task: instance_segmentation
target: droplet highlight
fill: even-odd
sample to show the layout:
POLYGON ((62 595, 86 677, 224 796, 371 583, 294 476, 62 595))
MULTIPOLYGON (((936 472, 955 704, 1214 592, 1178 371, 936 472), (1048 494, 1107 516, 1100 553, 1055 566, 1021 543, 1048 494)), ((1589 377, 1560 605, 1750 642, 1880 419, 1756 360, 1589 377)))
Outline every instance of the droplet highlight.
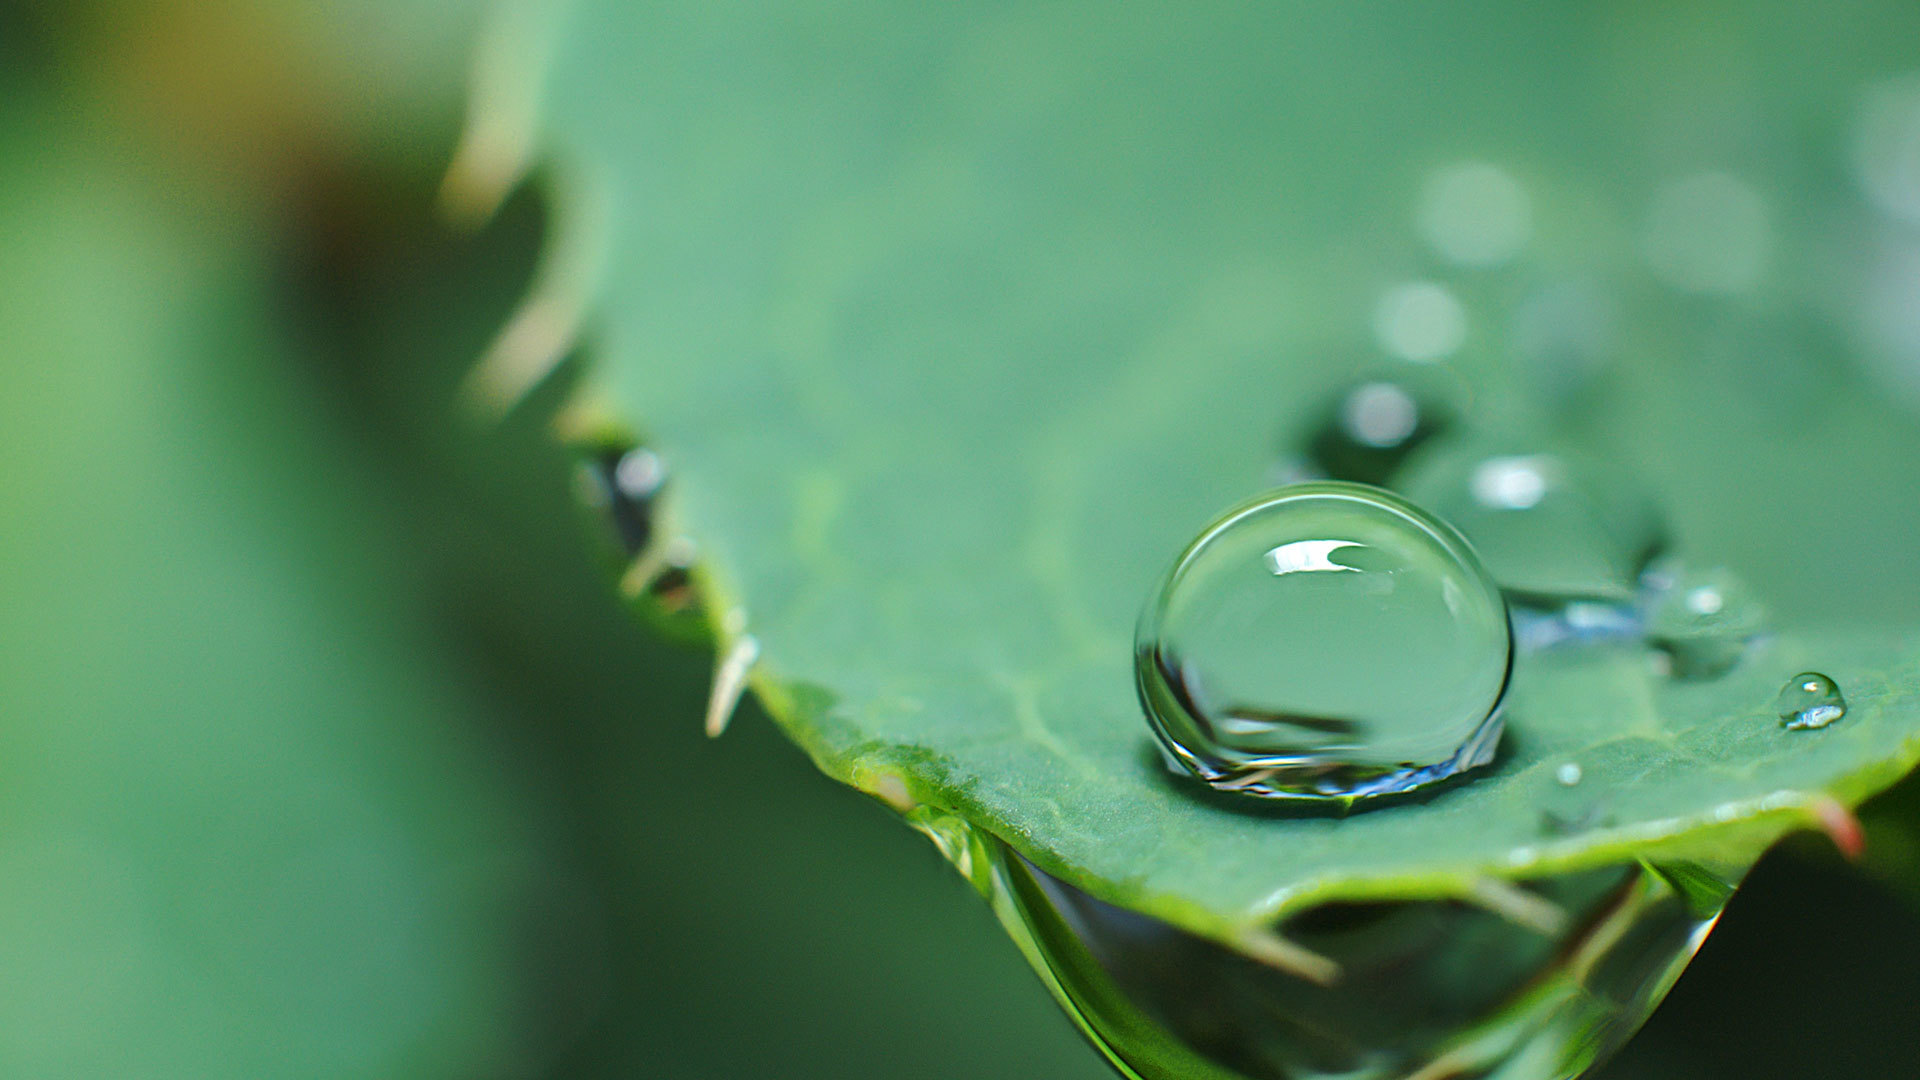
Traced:
POLYGON ((1776 701, 1776 709, 1783 727, 1789 730, 1814 730, 1829 726, 1846 716, 1847 706, 1839 687, 1833 679, 1818 672, 1803 672, 1796 675, 1785 684, 1776 701))
POLYGON ((1136 631, 1136 685, 1151 726, 1172 765, 1221 789, 1278 799, 1350 801, 1411 790, 1490 761, 1500 734, 1500 709, 1510 674, 1512 636, 1504 599, 1468 544, 1450 526, 1391 493, 1357 484, 1321 482, 1284 487, 1234 509, 1192 541, 1149 599, 1136 631))

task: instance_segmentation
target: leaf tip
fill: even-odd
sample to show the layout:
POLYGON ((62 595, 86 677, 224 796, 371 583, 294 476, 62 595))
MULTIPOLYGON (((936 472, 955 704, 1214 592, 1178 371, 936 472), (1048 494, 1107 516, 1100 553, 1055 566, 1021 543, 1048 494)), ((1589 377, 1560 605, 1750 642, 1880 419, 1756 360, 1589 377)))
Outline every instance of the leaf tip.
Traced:
POLYGON ((759 645, 753 635, 739 635, 717 663, 703 728, 709 738, 716 738, 724 733, 746 687, 748 674, 759 655, 759 645))
POLYGON ((1860 821, 1852 811, 1837 799, 1831 796, 1821 796, 1813 801, 1810 808, 1816 822, 1842 855, 1850 860, 1856 860, 1862 855, 1865 845, 1865 833, 1860 821))

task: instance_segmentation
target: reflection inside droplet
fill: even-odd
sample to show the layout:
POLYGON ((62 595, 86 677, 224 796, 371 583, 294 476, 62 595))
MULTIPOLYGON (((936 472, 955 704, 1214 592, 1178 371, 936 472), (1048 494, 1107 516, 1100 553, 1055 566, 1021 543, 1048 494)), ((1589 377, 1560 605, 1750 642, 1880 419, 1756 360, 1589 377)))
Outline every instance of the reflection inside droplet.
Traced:
POLYGON ((1347 548, 1361 548, 1365 546, 1351 541, 1332 539, 1311 539, 1291 542, 1277 546, 1266 553, 1266 559, 1275 576, 1303 572, 1322 572, 1331 571, 1360 572, 1358 567, 1333 562, 1330 557, 1336 551, 1347 548))

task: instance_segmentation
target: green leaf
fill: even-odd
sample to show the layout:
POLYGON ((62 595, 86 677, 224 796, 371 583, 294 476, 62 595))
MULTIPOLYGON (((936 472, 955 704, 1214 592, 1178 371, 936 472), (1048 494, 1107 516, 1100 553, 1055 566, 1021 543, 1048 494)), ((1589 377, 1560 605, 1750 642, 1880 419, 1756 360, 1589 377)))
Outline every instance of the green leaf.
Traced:
MULTIPOLYGON (((1920 520, 1894 463, 1920 448, 1912 423, 1846 368, 1839 347, 1786 357, 1762 350, 1775 309, 1808 310, 1800 206, 1858 203, 1840 180, 1809 181, 1742 143, 1649 152, 1648 144, 1722 134, 1726 94, 1790 131, 1840 131, 1852 86, 1901 62, 1882 43, 1914 29, 1914 13, 1891 7, 1844 30, 1802 11, 1759 11, 1711 32, 1660 12, 1595 26, 1576 13, 1510 2, 1411 11, 1305 4, 818 7, 767 2, 663 12, 604 2, 574 12, 549 96, 552 136, 595 197, 575 200, 583 237, 608 229, 595 343, 618 411, 644 428, 676 474, 675 519, 702 551, 704 584, 725 633, 735 612, 760 649, 755 684, 780 722, 827 772, 896 804, 946 807, 1092 894, 1220 938, 1330 896, 1461 894, 1481 875, 1527 875, 1661 853, 1744 867, 1778 836, 1898 779, 1920 755, 1920 676, 1911 635, 1862 629, 1920 594, 1920 572, 1807 555, 1842 535, 1869 552, 1894 552, 1920 520), (1302 439, 1334 384, 1377 355, 1368 323, 1383 288, 1422 274, 1440 278, 1464 301, 1470 332, 1454 365, 1481 390, 1482 411, 1511 412, 1542 376, 1509 355, 1506 326, 1537 287, 1594 280, 1621 310, 1601 374, 1553 419, 1569 440, 1639 467, 1668 503, 1694 564, 1732 563, 1776 605, 1776 631, 1724 679, 1691 685, 1660 679, 1637 644, 1527 656, 1516 675, 1506 755, 1487 774, 1421 802, 1334 819, 1273 817, 1203 797, 1167 776, 1150 752, 1129 673, 1133 617, 1162 566, 1215 512, 1267 484, 1281 445, 1302 439), (1661 181, 1705 168, 1736 170, 1775 214, 1775 265, 1746 299, 1695 298, 1660 286, 1637 261, 1639 217, 1661 181), (1478 272, 1432 264, 1411 220, 1423 176, 1462 157, 1502 161, 1533 193, 1533 241, 1516 265, 1478 272), (1781 682, 1808 667, 1838 678, 1853 710, 1822 733, 1783 733, 1770 709, 1781 682), (1608 804, 1604 823, 1570 836, 1542 830, 1542 793, 1569 759, 1608 804), (1802 49, 1750 48, 1750 42, 1820 42, 1817 63, 1802 49), (1810 419, 1846 444, 1819 454, 1810 419), (1729 89, 1711 81, 1734 66, 1753 75, 1729 89)), ((602 250, 583 240, 554 254, 581 275, 602 250)))

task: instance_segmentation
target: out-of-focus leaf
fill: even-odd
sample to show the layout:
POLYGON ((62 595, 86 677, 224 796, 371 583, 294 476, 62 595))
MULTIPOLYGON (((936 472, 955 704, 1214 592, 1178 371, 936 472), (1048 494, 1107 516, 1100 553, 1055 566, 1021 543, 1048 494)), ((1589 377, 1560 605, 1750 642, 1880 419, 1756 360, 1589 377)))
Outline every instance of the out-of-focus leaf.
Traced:
POLYGON ((429 628, 409 566, 391 555, 392 522, 353 459, 294 389, 288 338, 271 320, 261 223, 154 182, 154 166, 71 104, 12 101, 0 129, 0 342, 8 373, 0 410, 6 524, 0 538, 0 958, 9 974, 0 997, 0 1073, 49 1077, 476 1076, 516 1062, 516 905, 539 852, 498 754, 474 734, 485 708, 457 679, 429 628))

